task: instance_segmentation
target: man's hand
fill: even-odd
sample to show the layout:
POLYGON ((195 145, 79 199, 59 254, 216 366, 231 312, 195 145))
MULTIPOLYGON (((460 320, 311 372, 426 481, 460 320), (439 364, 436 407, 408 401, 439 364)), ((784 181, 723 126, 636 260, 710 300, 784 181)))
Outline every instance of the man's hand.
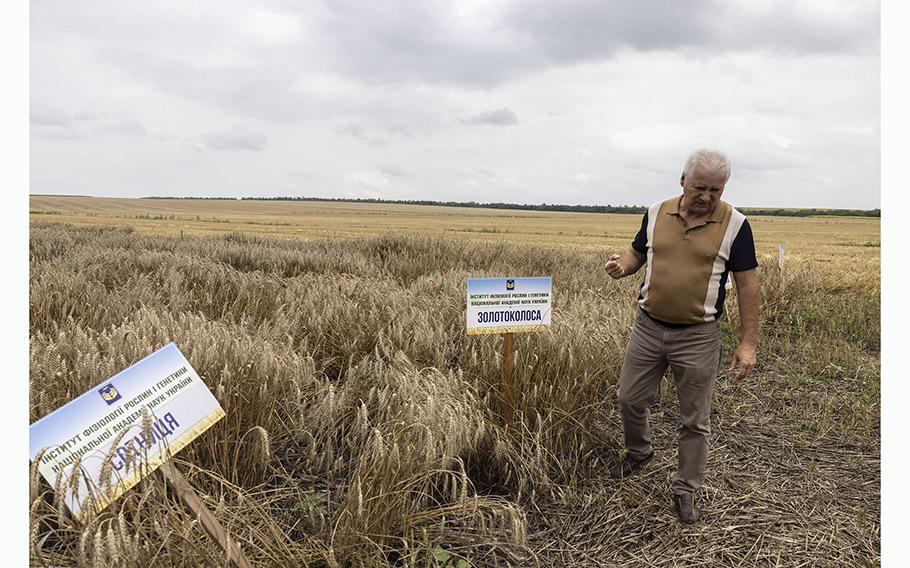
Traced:
POLYGON ((619 279, 626 275, 625 270, 619 263, 620 255, 612 254, 605 266, 608 275, 615 279, 619 279))
POLYGON ((741 379, 747 376, 755 365, 756 361, 756 350, 754 346, 742 343, 740 343, 733 354, 731 362, 728 371, 738 370, 735 379, 741 379))
POLYGON ((633 274, 638 271, 645 262, 646 258, 644 254, 638 252, 633 249, 630 249, 621 255, 615 254, 611 255, 605 266, 608 275, 615 279, 622 278, 633 274))

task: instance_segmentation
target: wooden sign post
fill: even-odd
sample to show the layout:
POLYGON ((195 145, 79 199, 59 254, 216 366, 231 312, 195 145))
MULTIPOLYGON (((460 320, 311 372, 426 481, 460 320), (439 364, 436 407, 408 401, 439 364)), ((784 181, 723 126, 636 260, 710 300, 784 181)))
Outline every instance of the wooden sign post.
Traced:
POLYGON ((506 394, 506 404, 505 421, 507 426, 512 422, 514 411, 513 378, 513 340, 511 331, 503 334, 504 358, 503 371, 506 394))
POLYGON ((253 568, 243 554, 238 544, 232 540, 214 515, 207 507, 182 474, 170 460, 161 464, 160 469, 168 485, 183 502, 185 507, 198 518, 206 533, 224 550, 231 565, 236 568, 253 568))

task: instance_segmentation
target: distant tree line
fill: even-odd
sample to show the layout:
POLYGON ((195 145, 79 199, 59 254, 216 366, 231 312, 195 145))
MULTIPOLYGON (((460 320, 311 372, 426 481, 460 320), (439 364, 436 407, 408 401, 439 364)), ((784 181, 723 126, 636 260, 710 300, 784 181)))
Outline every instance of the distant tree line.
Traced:
MULTIPOLYGON (((642 214, 648 209, 644 206, 612 205, 588 205, 538 204, 522 204, 495 202, 490 203, 420 200, 393 200, 370 198, 337 198, 290 196, 278 197, 244 197, 240 200, 273 201, 319 201, 361 203, 419 205, 518 210, 599 213, 613 213, 642 214)), ((807 217, 824 215, 840 216, 880 217, 880 210, 836 209, 752 208, 739 208, 744 213, 750 215, 807 217)), ((176 197, 150 196, 143 199, 175 199, 236 200, 239 198, 223 197, 176 197)))
POLYGON ((821 216, 840 216, 881 217, 880 209, 865 210, 853 209, 819 209, 815 208, 795 209, 765 208, 739 208, 743 213, 755 216, 793 216, 798 217, 821 216))

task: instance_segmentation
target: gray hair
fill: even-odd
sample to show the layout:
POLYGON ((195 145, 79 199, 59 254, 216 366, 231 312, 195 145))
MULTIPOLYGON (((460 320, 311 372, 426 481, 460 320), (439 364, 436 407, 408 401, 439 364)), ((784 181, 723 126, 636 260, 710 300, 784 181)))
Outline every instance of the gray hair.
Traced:
POLYGON ((684 166, 683 174, 688 178, 700 164, 709 169, 723 174, 725 183, 730 179, 731 167, 729 158, 722 153, 714 150, 704 149, 699 149, 690 154, 684 166))

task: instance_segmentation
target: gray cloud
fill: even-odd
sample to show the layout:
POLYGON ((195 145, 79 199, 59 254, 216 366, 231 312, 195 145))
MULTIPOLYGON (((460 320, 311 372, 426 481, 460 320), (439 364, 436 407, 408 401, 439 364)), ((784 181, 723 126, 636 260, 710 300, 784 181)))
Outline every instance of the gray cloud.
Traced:
MULTIPOLYGON (((693 57, 743 51, 769 50, 800 54, 860 52, 878 53, 880 8, 876 0, 824 5, 808 1, 769 0, 764 2, 717 0, 565 0, 509 0, 475 6, 475 11, 467 14, 455 3, 440 1, 415 4, 407 0, 395 0, 378 4, 347 0, 331 3, 327 10, 307 12, 319 26, 319 37, 334 49, 336 70, 376 84, 403 83, 441 83, 492 86, 553 65, 611 59, 627 51, 691 50, 693 57)), ((292 3, 284 5, 291 10, 297 10, 292 3)))
POLYGON ((87 111, 82 111, 74 114, 74 118, 79 121, 88 122, 99 120, 104 118, 104 114, 95 112, 87 111))
POLYGON ((109 120, 101 113, 84 111, 68 112, 57 107, 38 103, 31 106, 30 113, 30 123, 36 136, 47 139, 56 140, 73 140, 87 138, 100 135, 108 135, 134 137, 144 137, 147 133, 145 127, 140 122, 131 119, 109 120))
POLYGON ((878 206, 879 146, 879 7, 877 2, 824 3, 817 0, 719 1, 600 0, 459 2, 390 0, 380 3, 283 0, 140 4, 100 0, 44 0, 30 5, 31 180, 35 188, 65 187, 99 195, 197 194, 209 186, 226 195, 289 191, 288 182, 306 193, 333 197, 363 186, 384 192, 415 192, 415 198, 554 202, 561 200, 647 204, 676 189, 682 161, 695 146, 714 146, 732 154, 736 205, 825 206, 878 206), (304 168, 312 178, 293 179, 283 172, 304 168), (258 152, 254 160, 240 160, 231 151, 258 152))
POLYGON ((531 38, 535 48, 543 52, 549 61, 570 62, 612 57, 619 49, 648 50, 686 45, 701 41, 712 27, 702 16, 705 4, 696 0, 675 0, 671 3, 660 0, 625 0, 602 2, 591 0, 567 0, 557 3, 541 0, 511 3, 503 14, 503 24, 531 38))
POLYGON ((340 135, 347 136, 351 136, 357 138, 363 138, 365 135, 364 130, 362 126, 358 124, 344 124, 346 125, 341 125, 335 128, 335 132, 340 135))
POLYGON ((105 125, 101 128, 101 131, 116 135, 131 137, 143 137, 148 134, 144 125, 136 120, 131 120, 127 119, 110 123, 105 125))
POLYGON ((516 114, 505 106, 498 109, 490 111, 485 111, 463 122, 470 124, 486 124, 500 126, 514 125, 519 123, 516 114))
POLYGON ((400 178, 410 177, 410 175, 397 166, 390 164, 380 164, 378 168, 381 174, 385 176, 400 178))
POLYGON ((759 154, 745 157, 732 165, 735 170, 754 172, 778 172, 790 170, 807 170, 811 169, 810 163, 806 163, 807 157, 800 158, 792 153, 776 152, 777 153, 765 155, 759 154))
POLYGON ((260 152, 265 150, 268 145, 268 141, 267 137, 261 134, 246 131, 238 128, 233 130, 210 134, 203 138, 203 142, 206 147, 213 150, 222 151, 251 151, 260 152))
POLYGON ((213 10, 201 4, 188 9, 156 5, 138 9, 98 0, 67 4, 62 11, 54 1, 32 5, 32 44, 82 33, 84 39, 98 38, 96 50, 104 59, 167 91, 283 119, 332 111, 331 93, 295 92, 295 80, 311 72, 345 76, 369 85, 420 84, 497 85, 554 65, 611 59, 626 51, 691 50, 698 57, 735 51, 772 50, 802 54, 856 52, 878 53, 880 8, 878 1, 866 0, 840 4, 776 0, 762 2, 715 0, 564 0, 514 0, 476 5, 472 12, 454 2, 395 0, 379 3, 344 0, 325 3, 276 0, 259 12, 239 1, 231 9, 213 10))
POLYGON ((410 138, 414 135, 409 128, 405 126, 399 125, 392 125, 387 128, 387 131, 392 134, 396 134, 402 136, 406 138, 410 138))
POLYGON ((367 135, 365 130, 361 125, 352 123, 338 126, 335 129, 336 134, 343 136, 349 136, 359 140, 368 146, 375 147, 381 147, 387 145, 384 139, 367 135))
POLYGON ((32 125, 39 126, 47 126, 68 128, 73 125, 73 119, 69 114, 58 109, 43 105, 32 105, 29 118, 32 125))
POLYGON ((770 1, 758 3, 711 0, 613 0, 609 2, 594 0, 567 0, 557 3, 544 0, 513 2, 503 13, 503 25, 532 38, 536 48, 542 50, 549 59, 562 62, 584 61, 615 57, 624 50, 645 51, 687 49, 709 51, 714 55, 730 51, 774 50, 803 54, 857 51, 878 52, 880 4, 871 0, 824 6, 803 2, 770 1))

